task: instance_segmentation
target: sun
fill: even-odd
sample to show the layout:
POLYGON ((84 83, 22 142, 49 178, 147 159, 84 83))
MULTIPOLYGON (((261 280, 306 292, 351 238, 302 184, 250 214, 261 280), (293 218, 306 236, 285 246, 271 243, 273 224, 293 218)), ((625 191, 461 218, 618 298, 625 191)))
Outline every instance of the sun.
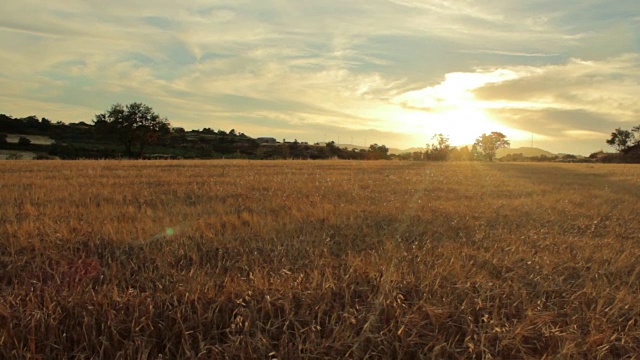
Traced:
POLYGON ((463 107, 461 108, 453 109, 432 115, 436 123, 434 127, 437 133, 441 133, 448 136, 452 145, 457 146, 461 146, 473 144, 476 138, 480 135, 487 132, 496 131, 499 126, 489 117, 483 109, 476 109, 469 107, 463 107))
POLYGON ((472 101, 464 101, 437 109, 426 111, 418 109, 397 108, 393 110, 388 109, 384 114, 387 118, 393 119, 392 125, 395 130, 413 134, 413 138, 420 142, 421 146, 432 141, 432 137, 437 134, 442 134, 448 137, 452 146, 463 146, 473 144, 480 135, 494 131, 499 131, 505 133, 512 133, 511 129, 493 119, 481 105, 472 101))
POLYGON ((473 144, 478 136, 494 131, 507 132, 512 132, 511 129, 501 124, 489 115, 486 103, 475 99, 474 90, 489 83, 499 82, 510 78, 514 75, 504 71, 470 73, 451 73, 446 75, 444 81, 437 85, 401 94, 394 99, 394 103, 399 106, 398 117, 404 124, 423 134, 429 143, 434 134, 443 134, 449 137, 451 144, 455 146, 461 146, 473 144))

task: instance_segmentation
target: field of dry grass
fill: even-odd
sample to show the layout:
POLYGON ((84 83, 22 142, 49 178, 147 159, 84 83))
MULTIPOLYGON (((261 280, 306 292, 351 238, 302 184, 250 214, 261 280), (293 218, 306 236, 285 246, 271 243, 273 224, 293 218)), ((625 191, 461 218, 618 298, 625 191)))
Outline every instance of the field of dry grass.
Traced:
POLYGON ((261 358, 578 358, 629 359, 640 355, 640 166, 572 164, 511 164, 386 162, 112 161, 96 162, 0 161, 0 358, 9 358, 261 358))

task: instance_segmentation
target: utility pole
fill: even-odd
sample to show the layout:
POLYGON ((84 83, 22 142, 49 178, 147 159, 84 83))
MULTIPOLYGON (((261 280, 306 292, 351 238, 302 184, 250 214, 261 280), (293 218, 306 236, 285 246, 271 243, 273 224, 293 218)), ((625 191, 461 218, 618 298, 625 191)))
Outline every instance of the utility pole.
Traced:
POLYGON ((533 148, 534 142, 534 137, 532 132, 531 134, 531 148, 533 148))

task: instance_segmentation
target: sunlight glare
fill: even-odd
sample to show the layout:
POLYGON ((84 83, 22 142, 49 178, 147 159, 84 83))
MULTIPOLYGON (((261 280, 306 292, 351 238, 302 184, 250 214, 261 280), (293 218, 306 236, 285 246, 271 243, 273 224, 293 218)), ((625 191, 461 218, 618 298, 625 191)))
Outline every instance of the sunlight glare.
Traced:
POLYGON ((395 118, 405 125, 423 133, 428 143, 434 134, 442 133, 449 136, 452 145, 460 146, 472 144, 479 135, 493 131, 500 131, 508 135, 518 133, 513 129, 502 125, 490 117, 486 110, 491 105, 477 100, 474 95, 473 90, 488 84, 501 82, 515 78, 518 74, 505 70, 498 70, 490 72, 460 73, 451 73, 446 75, 444 81, 437 85, 414 91, 407 92, 396 97, 393 102, 400 107, 395 118))

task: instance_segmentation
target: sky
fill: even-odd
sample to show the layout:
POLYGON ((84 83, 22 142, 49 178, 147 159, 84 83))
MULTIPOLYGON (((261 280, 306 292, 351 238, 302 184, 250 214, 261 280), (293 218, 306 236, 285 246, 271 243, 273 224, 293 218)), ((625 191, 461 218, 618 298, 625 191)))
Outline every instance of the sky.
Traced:
POLYGON ((33 115, 66 122, 90 121, 116 103, 144 102, 174 125, 188 129, 210 128, 243 132, 250 136, 314 142, 331 140, 358 145, 377 143, 400 149, 426 145, 437 132, 448 135, 454 145, 471 144, 480 134, 498 130, 507 135, 514 147, 533 145, 553 152, 586 154, 603 149, 613 151, 605 142, 615 127, 630 128, 640 123, 640 3, 636 0, 527 1, 417 0, 248 0, 125 0, 3 0, 0 5, 0 112, 17 117, 33 115))

